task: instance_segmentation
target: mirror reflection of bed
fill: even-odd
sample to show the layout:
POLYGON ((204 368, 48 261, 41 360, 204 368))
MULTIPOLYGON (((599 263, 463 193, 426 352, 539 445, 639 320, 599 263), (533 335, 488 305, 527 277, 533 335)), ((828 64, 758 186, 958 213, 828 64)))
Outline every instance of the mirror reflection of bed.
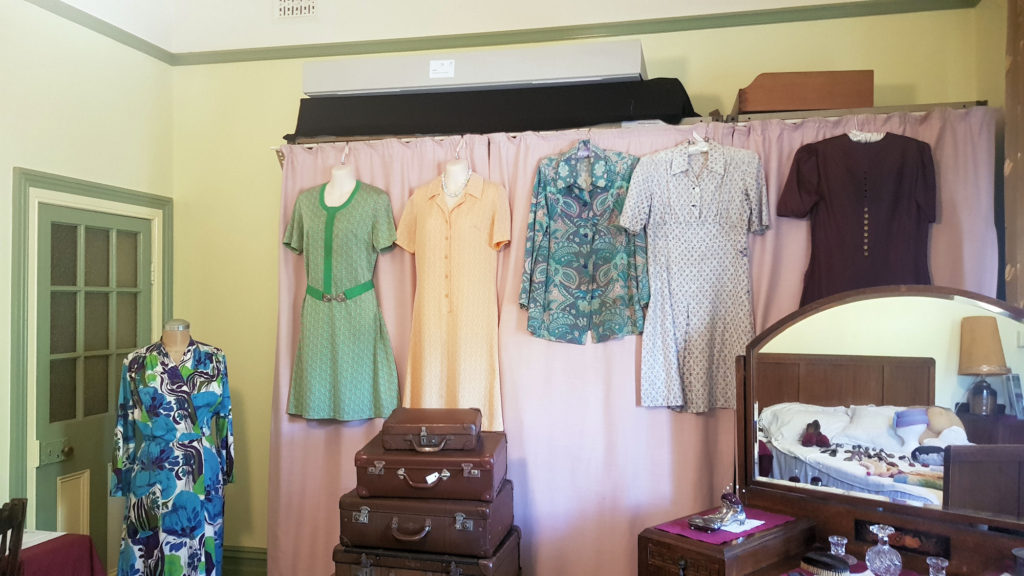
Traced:
MULTIPOLYGON (((956 410, 966 399, 975 377, 958 375, 961 318, 969 316, 995 317, 1007 366, 1015 372, 1024 370, 1024 313, 1017 307, 965 291, 910 286, 867 289, 831 297, 796 311, 755 337, 747 350, 747 380, 738 387, 744 406, 739 416, 744 447, 739 472, 754 492, 775 506, 782 502, 839 502, 849 510, 869 510, 983 526, 1019 536, 1024 533, 1024 484, 1024 444, 985 445, 972 443, 956 410), (922 461, 913 458, 915 446, 930 446, 917 452, 922 461), (815 430, 823 436, 816 444, 815 430), (939 429, 929 430, 929 421, 939 429)), ((1008 415, 1014 412, 1003 377, 988 377, 1008 415)), ((839 525, 837 520, 819 520, 819 524, 839 525)), ((990 417, 1015 420, 1015 415, 990 417)))

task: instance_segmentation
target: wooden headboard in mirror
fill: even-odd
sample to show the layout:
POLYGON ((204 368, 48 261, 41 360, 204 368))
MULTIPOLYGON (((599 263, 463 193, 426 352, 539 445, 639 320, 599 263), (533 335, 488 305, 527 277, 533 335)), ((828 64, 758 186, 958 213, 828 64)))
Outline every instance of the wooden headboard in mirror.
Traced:
POLYGON ((929 406, 934 404, 935 362, 933 358, 908 357, 763 353, 758 356, 758 385, 756 398, 760 409, 783 402, 798 402, 822 406, 879 405, 914 406, 929 406))
MULTIPOLYGON (((788 482, 786 473, 760 476, 756 465, 758 456, 757 418, 768 407, 787 402, 829 406, 941 406, 952 409, 965 400, 972 377, 958 375, 960 322, 966 315, 996 316, 1008 365, 1013 372, 1024 372, 1024 314, 1024 310, 994 299, 961 290, 927 286, 893 286, 854 291, 823 299, 792 313, 754 337, 740 362, 737 386, 738 485, 745 490, 746 505, 815 520, 817 541, 824 544, 830 534, 841 534, 849 539, 848 551, 862 559, 871 542, 863 534, 864 523, 884 523, 946 542, 951 575, 982 574, 988 568, 1012 571, 1012 549, 1024 546, 1024 517, 978 509, 943 506, 941 492, 928 503, 914 503, 894 497, 834 488, 818 489, 805 482, 788 482)), ((901 550, 905 567, 927 574, 926 556, 919 550, 901 550)), ((999 403, 1007 404, 1006 385, 1001 380, 993 384, 999 392, 999 403)), ((1010 454, 1024 454, 1024 445, 1006 447, 1010 454)))

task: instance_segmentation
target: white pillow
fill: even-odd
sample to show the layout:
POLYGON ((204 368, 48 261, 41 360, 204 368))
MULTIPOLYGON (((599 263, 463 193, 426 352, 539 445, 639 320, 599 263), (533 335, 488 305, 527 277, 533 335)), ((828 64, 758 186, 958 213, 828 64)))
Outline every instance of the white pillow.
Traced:
POLYGON ((818 420, 822 431, 832 441, 832 437, 849 424, 850 420, 846 406, 828 407, 792 402, 769 406, 760 413, 758 426, 771 441, 781 441, 800 442, 806 429, 807 424, 814 420, 818 420))
POLYGON ((850 410, 851 420, 834 438, 830 437, 833 443, 856 444, 883 449, 890 452, 903 452, 903 439, 896 434, 893 422, 894 413, 905 408, 893 406, 852 406, 850 410))

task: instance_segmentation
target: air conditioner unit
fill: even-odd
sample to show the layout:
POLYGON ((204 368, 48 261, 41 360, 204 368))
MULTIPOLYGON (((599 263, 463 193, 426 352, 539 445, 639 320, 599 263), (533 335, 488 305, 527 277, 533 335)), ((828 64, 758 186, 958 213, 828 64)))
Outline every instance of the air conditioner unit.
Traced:
POLYGON ((303 91, 308 97, 361 94, 433 92, 525 87, 529 86, 643 80, 647 78, 641 43, 638 39, 602 42, 587 42, 453 52, 354 57, 337 60, 306 62, 303 71, 303 91))

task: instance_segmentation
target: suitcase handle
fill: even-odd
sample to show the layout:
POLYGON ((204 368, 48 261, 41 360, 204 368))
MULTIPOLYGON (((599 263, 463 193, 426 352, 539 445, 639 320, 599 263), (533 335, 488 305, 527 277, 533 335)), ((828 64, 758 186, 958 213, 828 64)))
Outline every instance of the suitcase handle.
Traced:
POLYGON ((423 446, 419 444, 414 440, 412 443, 413 447, 417 452, 426 453, 432 453, 440 451, 443 449, 448 439, 447 435, 441 442, 438 446, 434 447, 428 446, 423 446))
POLYGON ((412 481, 410 477, 406 474, 404 467, 397 469, 396 473, 398 477, 405 480, 410 487, 421 489, 433 488, 437 483, 450 477, 450 473, 447 469, 443 469, 440 473, 434 473, 427 476, 428 480, 425 482, 418 482, 412 481))
POLYGON ((423 528, 419 533, 412 535, 402 533, 399 529, 399 520, 397 516, 394 516, 391 525, 391 530, 393 537, 397 540, 404 542, 415 542, 423 539, 431 530, 431 522, 429 518, 425 519, 425 524, 423 528))

